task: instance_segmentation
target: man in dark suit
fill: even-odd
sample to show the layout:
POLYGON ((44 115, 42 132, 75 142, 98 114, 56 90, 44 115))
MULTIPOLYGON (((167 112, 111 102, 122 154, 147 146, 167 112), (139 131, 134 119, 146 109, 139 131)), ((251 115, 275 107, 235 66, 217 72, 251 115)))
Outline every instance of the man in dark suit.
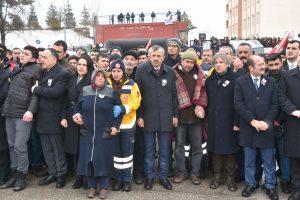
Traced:
POLYGON ((288 200, 300 200, 300 139, 299 128, 300 130, 300 93, 299 93, 300 75, 299 66, 291 70, 283 72, 282 76, 279 82, 278 93, 278 97, 281 108, 285 113, 285 117, 284 120, 285 124, 284 128, 285 130, 284 134, 285 144, 285 152, 286 156, 292 158, 292 171, 293 193, 289 196, 288 200))
MULTIPOLYGON (((274 122, 274 129, 276 148, 276 157, 280 172, 280 184, 282 192, 287 193, 291 193, 291 184, 290 180, 291 174, 291 159, 284 155, 284 146, 285 142, 284 137, 284 122, 285 114, 280 108, 274 122)), ((283 63, 280 54, 275 54, 268 56, 267 60, 268 70, 269 68, 268 75, 275 80, 277 87, 278 87, 282 75, 283 67, 283 63)))
POLYGON ((67 166, 63 145, 63 132, 62 127, 60 124, 61 118, 61 114, 63 110, 64 100, 64 96, 66 91, 66 87, 70 77, 70 75, 62 66, 58 64, 59 56, 55 49, 49 48, 42 53, 42 65, 44 69, 43 77, 41 83, 37 84, 32 87, 32 92, 39 97, 37 120, 37 131, 40 135, 41 142, 46 163, 48 167, 49 176, 39 182, 41 186, 47 185, 57 180, 56 187, 61 189, 65 184, 65 177, 67 166))
POLYGON ((234 93, 234 105, 236 110, 240 117, 240 127, 239 144, 244 148, 245 166, 245 177, 246 187, 242 192, 242 196, 247 197, 251 196, 258 186, 258 184, 255 178, 255 169, 256 155, 258 150, 260 151, 265 175, 265 182, 266 194, 273 200, 278 200, 278 195, 275 188, 276 182, 275 167, 276 169, 274 149, 275 141, 274 143, 273 123, 278 109, 276 85, 273 79, 267 76, 264 76, 265 72, 265 59, 259 56, 254 55, 249 57, 247 64, 249 68, 249 72, 244 76, 237 79, 234 93))
POLYGON ((286 50, 286 59, 283 64, 283 68, 288 71, 289 70, 291 70, 297 67, 297 59, 300 52, 300 41, 296 40, 292 40, 288 42, 286 50))
POLYGON ((136 77, 136 81, 140 89, 142 100, 141 108, 138 111, 138 116, 137 123, 139 127, 144 128, 145 152, 145 172, 146 176, 145 189, 150 191, 153 187, 154 177, 154 159, 156 135, 157 134, 159 146, 159 183, 166 189, 171 190, 172 186, 167 177, 169 170, 169 133, 173 130, 173 126, 177 128, 178 120, 178 103, 176 86, 175 82, 176 78, 175 74, 172 68, 164 64, 163 63, 165 50, 161 47, 157 45, 151 47, 149 51, 149 57, 150 61, 144 63, 137 68, 136 77))

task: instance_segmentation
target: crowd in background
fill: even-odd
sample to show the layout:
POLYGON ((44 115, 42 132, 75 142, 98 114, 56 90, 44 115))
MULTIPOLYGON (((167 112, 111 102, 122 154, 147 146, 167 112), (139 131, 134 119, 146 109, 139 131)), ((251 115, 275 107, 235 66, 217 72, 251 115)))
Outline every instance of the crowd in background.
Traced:
MULTIPOLYGON (((236 192, 240 183, 244 182, 245 186, 242 191, 242 196, 249 197, 261 186, 271 200, 279 199, 277 184, 282 192, 290 194, 288 200, 300 200, 300 151, 299 147, 300 109, 299 85, 300 81, 300 42, 296 40, 289 41, 284 53, 269 55, 253 55, 252 47, 247 43, 241 43, 235 53, 226 41, 218 41, 219 49, 202 49, 195 45, 182 49, 181 41, 176 38, 171 38, 166 49, 155 44, 148 49, 144 48, 133 49, 125 52, 117 45, 103 52, 96 44, 90 53, 84 46, 78 47, 74 56, 67 55, 67 45, 65 41, 59 40, 54 43, 52 48, 36 48, 30 45, 22 48, 7 49, 4 45, 0 45, 0 106, 2 114, 0 120, 0 188, 21 191, 27 187, 27 175, 29 171, 38 177, 44 177, 38 182, 39 186, 45 186, 55 182, 57 189, 63 188, 72 172, 76 177, 73 189, 88 188, 87 197, 92 199, 100 188, 99 198, 104 199, 108 197, 108 190, 130 192, 132 183, 143 184, 146 190, 153 189, 154 179, 158 177, 160 186, 168 190, 173 190, 172 183, 179 184, 189 179, 193 185, 201 185, 201 179, 211 178, 210 189, 216 189, 225 183, 229 191, 236 192), (158 170, 153 169, 158 158, 158 170), (276 172, 276 162, 279 168, 276 172), (263 182, 262 177, 263 172, 265 177, 263 182)), ((277 39, 264 38, 266 45, 274 46, 277 39)))

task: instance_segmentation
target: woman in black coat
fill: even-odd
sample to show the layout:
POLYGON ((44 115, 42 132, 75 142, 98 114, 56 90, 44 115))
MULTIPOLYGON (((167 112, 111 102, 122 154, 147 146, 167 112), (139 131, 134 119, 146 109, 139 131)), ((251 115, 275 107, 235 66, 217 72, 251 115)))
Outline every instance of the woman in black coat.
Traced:
MULTIPOLYGON (((78 160, 79 142, 80 126, 74 123, 72 117, 74 113, 74 107, 77 101, 82 88, 86 86, 91 84, 91 74, 93 70, 93 62, 91 58, 86 54, 82 54, 78 61, 76 69, 76 73, 72 77, 69 82, 67 88, 67 92, 65 104, 61 124, 65 128, 64 141, 64 147, 66 154, 70 157, 73 162, 74 169, 77 169, 78 160)), ((73 185, 73 189, 78 189, 83 185, 83 181, 81 176, 77 176, 74 184, 73 185)))
POLYGON ((4 68, 4 62, 6 59, 5 52, 2 50, 0 50, 0 185, 4 184, 6 181, 8 177, 9 173, 9 153, 7 139, 5 127, 5 118, 2 114, 2 108, 6 98, 8 92, 9 86, 9 82, 10 72, 4 68))
POLYGON ((214 178, 210 185, 212 189, 218 188, 221 183, 221 173, 223 166, 226 169, 228 189, 231 191, 236 191, 237 187, 234 181, 235 166, 236 166, 235 154, 238 148, 238 135, 234 132, 234 128, 237 132, 237 121, 234 108, 234 82, 237 77, 236 73, 234 73, 228 68, 229 60, 226 54, 217 53, 213 58, 213 64, 215 68, 213 73, 206 81, 206 88, 208 99, 207 113, 208 131, 208 151, 213 152, 213 158, 214 178))

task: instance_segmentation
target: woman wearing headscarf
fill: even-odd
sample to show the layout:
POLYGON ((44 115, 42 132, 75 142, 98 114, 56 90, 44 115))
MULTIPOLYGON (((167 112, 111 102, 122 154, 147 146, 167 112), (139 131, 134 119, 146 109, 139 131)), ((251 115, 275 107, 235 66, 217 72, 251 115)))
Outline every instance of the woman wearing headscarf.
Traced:
POLYGON ((141 97, 140 92, 137 84, 126 76, 124 63, 120 60, 116 60, 111 64, 110 69, 111 73, 108 79, 109 86, 119 95, 122 102, 122 105, 115 107, 114 111, 115 117, 121 113, 123 114, 122 122, 120 128, 120 133, 116 137, 117 141, 116 148, 116 153, 114 159, 115 177, 116 181, 113 187, 113 191, 118 191, 122 189, 126 192, 131 192, 132 169, 133 163, 134 137, 135 133, 136 119, 136 110, 140 107, 141 97))
MULTIPOLYGON (((93 62, 89 56, 85 54, 82 54, 78 61, 78 64, 76 68, 76 73, 72 77, 69 82, 67 88, 67 93, 66 98, 65 105, 62 117, 61 124, 65 129, 64 142, 64 146, 66 154, 70 157, 70 159, 73 163, 74 169, 76 170, 78 162, 79 140, 80 130, 80 126, 74 123, 72 117, 74 113, 74 107, 77 101, 82 88, 86 86, 91 84, 91 74, 93 71, 93 62)), ((74 184, 73 185, 73 189, 79 189, 83 184, 83 179, 81 176, 77 176, 74 184)))
POLYGON ((100 194, 100 199, 106 199, 108 196, 109 174, 113 161, 116 135, 120 126, 122 118, 122 114, 118 117, 114 117, 113 108, 116 106, 122 105, 120 99, 116 92, 105 84, 106 80, 106 72, 100 69, 95 69, 91 77, 92 84, 83 88, 78 101, 76 105, 75 112, 76 113, 73 117, 74 122, 83 126, 82 132, 80 136, 80 145, 79 160, 77 168, 77 175, 87 176, 88 187, 89 189, 87 194, 88 198, 93 198, 96 193, 97 183, 99 180, 100 194))

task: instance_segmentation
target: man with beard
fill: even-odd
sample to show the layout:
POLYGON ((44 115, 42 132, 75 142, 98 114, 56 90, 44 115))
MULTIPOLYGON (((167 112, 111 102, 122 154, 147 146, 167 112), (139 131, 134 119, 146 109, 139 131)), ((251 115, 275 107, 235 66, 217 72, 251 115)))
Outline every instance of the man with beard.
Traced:
MULTIPOLYGON (((284 114, 280 109, 274 121, 274 128, 276 147, 276 153, 278 153, 277 160, 280 170, 280 184, 282 192, 287 193, 291 193, 291 184, 290 180, 291 172, 291 160, 287 157, 284 154, 284 148, 285 142, 283 137, 284 133, 284 128, 283 130, 284 124, 283 120, 284 118, 284 114)), ((282 75, 283 63, 280 54, 276 54, 269 56, 267 59, 267 63, 269 71, 269 76, 272 77, 275 81, 278 86, 279 82, 279 81, 282 75)))
POLYGON ((135 80, 136 66, 137 68, 138 62, 138 57, 137 53, 133 50, 128 50, 130 51, 125 52, 123 57, 123 61, 125 65, 125 72, 129 79, 131 79, 135 80))

